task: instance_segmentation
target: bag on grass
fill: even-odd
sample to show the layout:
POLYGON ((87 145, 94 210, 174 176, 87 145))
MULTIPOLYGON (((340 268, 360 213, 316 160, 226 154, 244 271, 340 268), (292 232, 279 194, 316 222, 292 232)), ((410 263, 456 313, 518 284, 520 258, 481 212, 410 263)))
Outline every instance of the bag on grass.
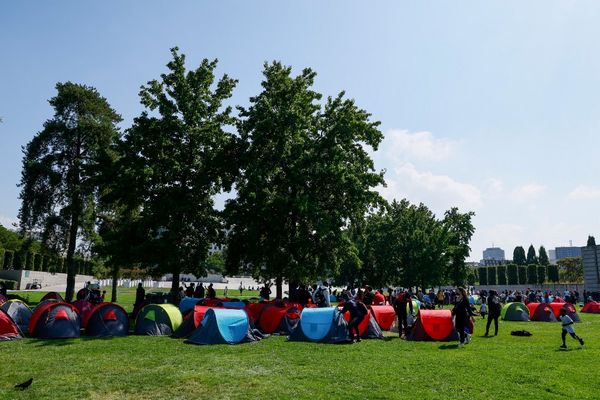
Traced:
POLYGON ((532 336, 532 333, 528 331, 524 330, 516 330, 518 331, 513 331, 512 330, 511 335, 516 336, 532 336))

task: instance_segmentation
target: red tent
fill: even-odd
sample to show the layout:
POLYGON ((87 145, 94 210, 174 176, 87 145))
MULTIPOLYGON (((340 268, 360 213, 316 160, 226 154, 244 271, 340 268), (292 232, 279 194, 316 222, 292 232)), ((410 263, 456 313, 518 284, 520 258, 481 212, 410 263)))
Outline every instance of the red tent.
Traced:
POLYGON ((600 313, 600 303, 598 302, 593 301, 586 303, 582 309, 581 310, 582 313, 600 313))
POLYGON ((381 329, 385 331, 390 330, 396 318, 396 315, 393 306, 388 305, 374 306, 370 306, 370 310, 381 329))
POLYGON ((530 316, 531 321, 554 322, 556 321, 556 317, 555 317, 553 309, 550 305, 552 303, 542 303, 533 302, 526 304, 529 310, 530 316))
POLYGON ((258 329, 262 332, 267 334, 276 333, 285 333, 289 334, 292 329, 296 326, 302 310, 293 305, 288 305, 284 307, 276 306, 268 303, 267 306, 263 307, 256 324, 258 329))
MULTIPOLYGON (((430 340, 437 341, 458 340, 458 334, 455 329, 452 317, 452 314, 450 310, 420 310, 416 321, 410 332, 408 339, 411 340, 430 340)), ((473 332, 474 326, 470 320, 469 325, 470 332, 473 332)))
POLYGON ((94 305, 90 302, 86 300, 78 300, 72 303, 75 307, 76 307, 79 312, 82 323, 82 328, 85 328, 87 325, 87 321, 92 312, 94 308, 94 305))
POLYGON ((0 309, 0 341, 7 340, 12 340, 21 338, 17 325, 15 323, 7 313, 0 309))
POLYGON ((40 303, 47 300, 55 300, 60 302, 64 302, 64 300, 60 294, 56 292, 49 292, 41 298, 40 303))

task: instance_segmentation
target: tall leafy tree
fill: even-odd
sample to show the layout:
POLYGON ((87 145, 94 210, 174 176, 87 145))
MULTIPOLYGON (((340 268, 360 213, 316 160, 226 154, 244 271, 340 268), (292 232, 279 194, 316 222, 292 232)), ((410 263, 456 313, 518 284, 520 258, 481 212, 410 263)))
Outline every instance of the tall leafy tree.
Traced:
POLYGON ((497 281, 499 285, 506 285, 507 283, 507 277, 506 270, 506 266, 502 265, 499 265, 497 268, 497 281))
POLYGON ((487 267, 487 277, 488 285, 496 285, 497 283, 497 274, 496 276, 497 268, 494 266, 489 266, 491 267, 487 267))
POLYGON ((130 194, 124 194, 118 201, 134 210, 137 201, 140 212, 136 228, 143 238, 137 252, 140 262, 155 267, 150 272, 154 275, 168 272, 173 274, 172 289, 177 290, 181 271, 187 269, 199 273, 204 271, 209 247, 223 235, 219 213, 214 206, 213 197, 222 191, 231 189, 236 169, 236 140, 232 131, 235 120, 231 108, 223 104, 231 97, 236 81, 225 75, 216 82, 215 75, 217 62, 204 59, 196 69, 186 71, 185 56, 173 47, 171 61, 167 64, 168 72, 161 75, 160 80, 152 80, 140 90, 141 103, 148 109, 135 119, 132 127, 126 132, 122 146, 122 159, 118 175, 120 180, 130 188, 130 194))
POLYGON ((527 274, 527 266, 523 265, 518 265, 518 273, 519 283, 520 285, 524 285, 528 283, 527 274))
POLYGON ((527 259, 526 257, 524 248, 521 246, 516 246, 513 252, 513 262, 517 265, 526 265, 527 263, 527 259))
POLYGON ((547 267, 544 265, 539 265, 537 268, 537 283, 541 285, 545 282, 547 273, 547 267))
POLYGON ((538 264, 538 259, 536 255, 535 248, 534 249, 533 245, 530 245, 528 249, 526 261, 527 265, 538 264))
POLYGON ((470 253, 470 248, 469 243, 475 230, 471 220, 475 214, 472 212, 464 213, 460 213, 456 207, 447 210, 444 217, 443 224, 447 234, 447 253, 449 260, 447 271, 447 275, 450 281, 456 286, 463 285, 467 277, 468 269, 465 262, 470 253))
POLYGON ((487 268, 485 267, 480 267, 478 268, 479 280, 479 284, 482 285, 486 285, 488 284, 487 277, 487 268))
POLYGON ((238 127, 242 142, 241 175, 236 184, 237 197, 227 203, 226 208, 230 229, 228 239, 226 267, 231 274, 243 269, 262 279, 275 279, 278 297, 282 295, 281 285, 284 278, 296 281, 332 275, 354 247, 344 231, 350 221, 362 219, 370 206, 381 199, 372 189, 383 182, 382 174, 375 171, 367 147, 376 149, 383 137, 378 128, 379 123, 371 121, 370 114, 356 106, 354 101, 344 98, 344 92, 327 100, 323 107, 320 103, 321 95, 312 89, 316 72, 306 69, 294 77, 290 68, 276 62, 265 65, 261 93, 251 99, 249 108, 240 108, 241 121, 238 127))
POLYGON ((548 280, 554 283, 558 283, 560 278, 559 277, 559 273, 558 266, 556 265, 548 265, 547 270, 548 280))
POLYGON ((581 257, 567 257, 557 261, 559 272, 560 281, 566 283, 583 283, 583 265, 581 257))
POLYGON ((510 285, 516 285, 519 283, 518 276, 518 267, 516 264, 512 263, 506 266, 507 283, 510 285))
POLYGON ((54 109, 54 116, 45 122, 43 128, 28 144, 24 150, 20 197, 22 204, 19 215, 21 229, 26 232, 43 232, 44 240, 50 247, 66 254, 67 277, 66 300, 71 301, 74 294, 76 267, 74 258, 77 244, 86 242, 93 231, 95 210, 99 188, 96 178, 110 158, 111 145, 118 135, 117 125, 121 118, 111 107, 107 101, 93 87, 68 82, 56 84, 57 95, 48 102, 54 109))
POLYGON ((539 257, 538 261, 541 266, 547 266, 550 264, 548 255, 544 246, 540 246, 539 251, 539 257))
POLYGON ((527 283, 531 285, 534 285, 538 283, 537 272, 537 265, 535 264, 530 264, 528 265, 527 266, 527 283))

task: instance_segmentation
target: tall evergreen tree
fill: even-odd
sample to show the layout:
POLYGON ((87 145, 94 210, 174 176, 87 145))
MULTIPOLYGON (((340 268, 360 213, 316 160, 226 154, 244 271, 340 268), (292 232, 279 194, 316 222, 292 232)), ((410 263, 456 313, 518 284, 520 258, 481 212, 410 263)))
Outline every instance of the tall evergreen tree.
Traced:
POLYGON ((367 147, 376 149, 383 137, 378 128, 379 123, 370 120, 370 114, 356 106, 354 101, 345 99, 343 93, 328 99, 323 107, 318 103, 322 96, 312 89, 315 73, 308 68, 293 78, 291 69, 277 62, 265 66, 261 93, 250 99, 250 108, 240 108, 241 121, 238 127, 242 142, 241 175, 236 184, 237 197, 226 204, 226 212, 231 230, 228 236, 226 267, 229 273, 245 270, 262 279, 276 279, 277 296, 282 296, 281 288, 284 277, 294 281, 324 277, 334 274, 353 247, 344 232, 349 222, 362 219, 370 206, 381 199, 373 188, 383 183, 382 173, 375 172, 367 147))
POLYGON ((550 264, 549 259, 545 248, 542 244, 539 249, 539 257, 538 261, 540 265, 544 266, 548 266, 550 264))
POLYGON ((479 278, 479 284, 484 286, 488 284, 487 277, 487 268, 485 267, 480 267, 478 268, 479 278))
POLYGON ((118 136, 117 124, 121 119, 105 99, 92 87, 67 82, 56 84, 57 95, 48 102, 54 109, 54 116, 45 122, 43 130, 36 134, 24 150, 22 177, 20 182, 22 204, 19 215, 21 229, 25 232, 43 232, 44 241, 50 247, 66 254, 67 277, 66 300, 71 301, 74 295, 76 268, 74 257, 77 245, 89 240, 89 235, 93 232, 95 209, 100 188, 96 179, 110 157, 111 145, 118 136))
POLYGON ((198 274, 202 274, 209 247, 223 235, 219 212, 215 209, 213 199, 219 192, 231 189, 236 170, 235 136, 231 132, 236 119, 231 115, 232 109, 224 104, 230 97, 237 81, 225 75, 215 83, 216 61, 204 59, 196 69, 188 71, 185 65, 185 56, 173 48, 171 61, 167 64, 168 70, 159 80, 152 80, 140 90, 141 103, 147 108, 134 122, 133 126, 126 132, 122 146, 122 158, 118 175, 119 180, 130 188, 130 194, 125 193, 119 201, 130 206, 138 202, 140 212, 136 225, 143 238, 142 245, 138 250, 139 261, 154 267, 152 274, 172 273, 172 290, 177 290, 182 269, 191 270, 198 274))
POLYGON ((534 249, 533 245, 530 245, 528 249, 526 261, 527 265, 538 264, 538 260, 536 255, 535 248, 534 249))
POLYGON ((586 246, 596 246, 595 237, 593 236, 588 236, 587 242, 586 246))
POLYGON ((516 246, 513 252, 513 262, 517 265, 526 265, 527 261, 524 249, 522 246, 516 246))

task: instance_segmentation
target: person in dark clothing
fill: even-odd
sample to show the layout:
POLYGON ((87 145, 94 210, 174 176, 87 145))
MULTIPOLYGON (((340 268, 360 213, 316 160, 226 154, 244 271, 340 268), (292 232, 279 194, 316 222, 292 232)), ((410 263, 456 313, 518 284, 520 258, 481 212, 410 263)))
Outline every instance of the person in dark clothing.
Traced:
POLYGON ((204 298, 205 296, 205 289, 202 283, 200 283, 196 288, 196 289, 194 292, 193 297, 198 298, 204 298))
POLYGON ((354 300, 346 301, 341 311, 342 314, 349 312, 350 313, 348 325, 348 334, 351 340, 358 342, 361 342, 359 327, 360 324, 364 318, 369 312, 366 306, 361 300, 360 295, 354 300), (353 334, 356 333, 356 336, 353 334))
POLYGON ((367 285, 365 289, 364 300, 365 301, 363 301, 365 305, 373 305, 374 294, 373 291, 372 287, 371 287, 367 285))
POLYGON ((145 290, 143 287, 141 282, 140 281, 136 290, 136 296, 134 306, 134 315, 137 315, 137 313, 143 306, 145 302, 145 290))
POLYGON ((195 284, 194 283, 190 283, 189 287, 185 285, 185 282, 184 285, 186 288, 185 293, 186 297, 194 297, 195 288, 195 284))
POLYGON ((398 328, 399 336, 406 338, 409 332, 408 320, 407 307, 409 308, 410 314, 413 314, 412 296, 410 294, 407 290, 400 290, 396 296, 394 303, 394 307, 398 320, 398 328))
POLYGON ((261 289, 259 294, 263 301, 269 301, 270 299, 270 295, 272 292, 268 285, 266 283, 261 289))
POLYGON ((487 299, 488 311, 488 319, 486 325, 486 329, 485 336, 489 336, 489 329, 492 321, 494 321, 495 331, 494 336, 497 336, 498 332, 498 320, 500 316, 501 312, 501 305, 500 300, 495 290, 490 290, 489 295, 487 299))
POLYGON ((309 300, 311 297, 311 295, 307 289, 305 285, 301 285, 299 289, 298 290, 298 299, 300 304, 304 307, 309 304, 309 300))
POLYGON ((206 293, 207 298, 214 298, 216 297, 216 293, 213 287, 213 285, 214 284, 210 283, 207 289, 207 295, 206 293))
POLYGON ((459 290, 459 294, 457 297, 457 301, 451 313, 455 316, 455 328, 459 335, 459 347, 463 347, 466 341, 468 344, 470 341, 470 334, 467 334, 465 330, 468 328, 469 319, 473 320, 474 314, 469 303, 467 292, 462 286, 459 290))

